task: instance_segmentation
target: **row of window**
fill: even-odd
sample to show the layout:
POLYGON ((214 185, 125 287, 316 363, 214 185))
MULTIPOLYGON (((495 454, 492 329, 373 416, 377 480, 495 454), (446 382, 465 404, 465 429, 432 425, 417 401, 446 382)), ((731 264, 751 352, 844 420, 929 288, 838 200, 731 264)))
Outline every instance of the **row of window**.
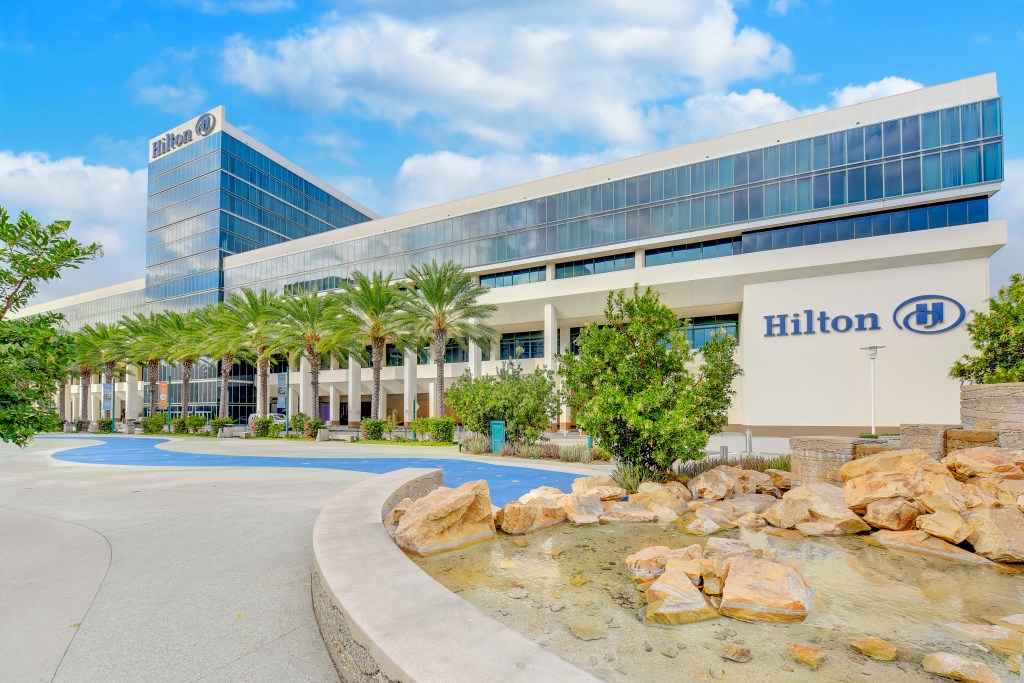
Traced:
POLYGON ((200 139, 191 144, 164 155, 148 164, 148 178, 153 179, 173 169, 221 148, 223 133, 219 132, 204 138, 200 139))
POLYGON ((699 242, 647 250, 644 257, 645 266, 654 266, 728 256, 741 253, 740 238, 726 238, 722 239, 699 242))
POLYGON ((208 272, 201 273, 166 282, 146 286, 145 290, 147 302, 184 296, 208 290, 216 290, 222 287, 222 271, 216 270, 208 272))
POLYGON ((147 184, 147 195, 150 197, 195 178, 220 169, 223 151, 216 149, 207 154, 184 163, 158 176, 149 176, 147 184))
POLYGON ((982 147, 978 146, 829 172, 691 199, 682 200, 493 237, 420 250, 412 248, 399 230, 228 269, 226 281, 229 287, 255 286, 267 280, 299 276, 313 270, 342 267, 342 276, 349 276, 352 270, 369 268, 363 262, 375 262, 397 254, 395 273, 401 273, 422 257, 422 261, 453 259, 468 267, 486 266, 507 261, 691 231, 837 206, 1002 179, 1001 142, 982 147))
POLYGON ((545 281, 546 277, 546 266, 513 270, 496 273, 487 274, 480 277, 480 284, 484 286, 493 288, 545 281))
POLYGON ((633 269, 635 265, 635 257, 633 253, 583 259, 564 263, 556 264, 555 269, 555 279, 562 279, 633 269))
POLYGON ((146 269, 146 280, 147 286, 163 281, 194 274, 219 269, 221 261, 221 253, 218 248, 209 251, 191 254, 191 255, 151 266, 146 269))
POLYGON ((206 213, 194 216, 157 228, 148 231, 146 237, 147 250, 159 247, 204 233, 221 227, 220 212, 214 209, 206 213))
POLYGON ((150 195, 147 199, 147 214, 151 214, 220 188, 221 184, 221 173, 218 168, 211 172, 204 175, 192 178, 185 182, 155 195, 150 195))

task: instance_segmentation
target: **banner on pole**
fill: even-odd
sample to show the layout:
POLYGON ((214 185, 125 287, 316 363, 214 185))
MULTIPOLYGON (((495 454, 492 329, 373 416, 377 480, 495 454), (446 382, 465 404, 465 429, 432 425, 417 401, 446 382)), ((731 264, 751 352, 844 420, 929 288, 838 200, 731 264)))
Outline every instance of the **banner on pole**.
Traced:
POLYGON ((278 378, 277 393, 279 405, 283 403, 287 395, 287 373, 278 373, 278 378))
POLYGON ((103 389, 102 396, 102 410, 107 411, 111 411, 113 408, 113 383, 103 383, 102 388, 103 389))
POLYGON ((169 405, 169 393, 168 382, 158 382, 158 407, 161 409, 167 409, 169 405))

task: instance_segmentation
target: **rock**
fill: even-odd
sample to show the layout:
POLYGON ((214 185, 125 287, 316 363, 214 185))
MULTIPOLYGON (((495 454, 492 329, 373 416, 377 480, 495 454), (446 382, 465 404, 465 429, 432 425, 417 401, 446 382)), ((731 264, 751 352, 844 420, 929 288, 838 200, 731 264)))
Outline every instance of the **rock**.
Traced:
POLYGON ((766 552, 774 552, 751 548, 746 542, 733 539, 717 538, 712 538, 707 540, 703 549, 703 556, 709 558, 715 558, 723 560, 727 560, 734 557, 745 556, 760 558, 764 557, 766 552))
POLYGON ((394 535, 395 542, 401 547, 415 553, 423 555, 443 551, 488 539, 496 535, 495 521, 492 514, 488 487, 484 480, 465 482, 457 488, 440 487, 412 503, 401 517, 394 535))
POLYGON ((897 531, 915 529, 915 521, 921 513, 921 509, 916 505, 905 498, 897 497, 873 501, 866 506, 866 511, 863 520, 873 527, 897 531))
POLYGON ((528 540, 521 538, 516 538, 511 540, 512 545, 519 547, 527 547, 529 544, 528 540))
POLYGON ((521 503, 526 504, 538 498, 548 498, 558 502, 566 494, 559 489, 548 486, 544 486, 536 488, 521 496, 518 500, 521 503))
POLYGON ((673 658, 678 657, 679 651, 677 646, 669 643, 660 642, 658 648, 660 653, 664 656, 669 658, 673 658))
POLYGON ((947 470, 944 466, 923 450, 915 449, 891 451, 849 461, 841 466, 839 472, 843 482, 865 475, 886 472, 907 472, 928 471, 945 474, 947 470))
POLYGON ((738 517, 747 513, 753 513, 760 514, 777 503, 777 499, 772 495, 756 493, 754 494, 740 494, 721 501, 715 501, 710 505, 733 517, 738 517))
POLYGON ((600 517, 604 512, 604 507, 599 496, 585 493, 564 496, 560 502, 567 515, 567 519, 574 524, 578 525, 598 523, 600 517))
POLYGON ((544 549, 543 553, 552 557, 557 557, 564 553, 564 549, 559 547, 544 549))
POLYGON ((970 530, 967 540, 979 555, 998 562, 1024 562, 1024 512, 1015 508, 999 508, 997 509, 981 509, 965 512, 963 516, 970 530))
POLYGON ((577 494, 584 493, 588 489, 599 486, 612 487, 618 487, 618 483, 610 476, 604 474, 577 478, 572 482, 572 493, 577 494))
POLYGON ((967 484, 975 487, 984 494, 991 497, 1001 506, 1012 507, 1016 505, 1017 499, 1024 495, 1024 479, 1006 479, 995 477, 972 477, 967 480, 967 484))
POLYGON ((507 591, 507 597, 514 599, 522 599, 527 598, 528 594, 526 590, 520 587, 516 587, 518 588, 513 588, 507 591))
POLYGON ((854 639, 850 643, 854 650, 863 655, 882 661, 892 661, 896 659, 898 654, 896 646, 889 642, 877 637, 870 636, 854 639))
POLYGON ((793 568, 770 560, 740 556, 732 559, 724 585, 720 610, 723 615, 751 622, 770 622, 801 619, 806 617, 812 606, 813 589, 800 572, 793 568))
POLYGON ((1011 655, 1024 651, 1024 634, 1010 628, 999 625, 964 623, 966 624, 953 624, 953 628, 965 634, 998 654, 1005 655, 1011 655))
POLYGON ((795 661, 808 667, 813 670, 817 670, 823 662, 826 656, 825 650, 797 644, 791 644, 791 653, 795 661))
POLYGON ((958 513, 950 511, 939 511, 934 513, 919 516, 916 520, 916 527, 921 530, 931 535, 944 540, 955 545, 960 543, 968 537, 970 530, 964 520, 958 513))
POLYGON ((728 527, 721 526, 713 520, 705 517, 697 517, 684 527, 687 533, 699 536, 704 536, 716 533, 728 527))
POLYGON ((1024 479, 1024 451, 995 447, 977 447, 953 452, 941 461, 957 479, 964 480, 974 476, 987 477, 998 477, 1008 479, 1024 479))
POLYGON ((413 502, 410 498, 407 497, 397 504, 392 510, 389 517, 389 524, 392 526, 397 526, 401 518, 413 502))
POLYGON ((722 592, 722 587, 728 573, 728 564, 723 559, 709 558, 703 558, 699 560, 701 580, 703 585, 703 592, 707 595, 721 596, 722 592))
POLYGON ((543 497, 531 499, 527 504, 516 501, 510 502, 503 507, 499 520, 501 530, 509 534, 523 534, 555 525, 565 520, 567 516, 563 507, 552 499, 543 497))
POLYGON ((827 522, 813 521, 798 523, 795 527, 796 530, 807 536, 838 536, 843 535, 846 533, 833 524, 827 522))
POLYGON ((722 658, 731 661, 741 663, 748 663, 752 658, 751 652, 748 648, 733 644, 730 644, 725 646, 721 654, 722 658))
POLYGON ((792 473, 788 471, 773 469, 768 469, 763 472, 769 476, 774 486, 783 491, 789 490, 792 486, 792 473))
MULTIPOLYGON (((664 483, 663 485, 675 494, 679 498, 683 500, 688 501, 692 498, 692 494, 683 481, 669 480, 664 483)), ((644 490, 644 485, 652 482, 646 482, 638 487, 638 492, 644 490)))
POLYGON ((763 515, 751 512, 741 515, 735 522, 741 527, 751 530, 756 530, 764 527, 767 523, 763 515))
POLYGON ((1024 494, 1017 499, 1016 504, 1017 508, 1021 511, 1024 512, 1024 494))
POLYGON ((581 576, 575 576, 570 582, 573 586, 580 587, 587 583, 586 579, 581 576))
POLYGON ((718 614, 678 565, 682 561, 674 558, 668 560, 664 573, 646 590, 648 604, 645 611, 645 621, 649 623, 676 625, 717 618, 718 614))
POLYGON ((579 640, 589 641, 606 638, 608 629, 606 625, 597 623, 578 621, 571 621, 567 624, 570 630, 579 640))
POLYGON ((667 561, 671 558, 684 559, 699 559, 702 555, 702 550, 700 544, 694 544, 680 549, 672 549, 666 546, 656 546, 645 548, 626 557, 625 562, 627 569, 634 581, 642 581, 660 576, 664 572, 667 561))
POLYGON ((993 507, 996 503, 996 499, 986 493, 976 486, 958 481, 950 476, 925 473, 921 479, 915 501, 929 512, 944 510, 959 512, 969 509, 981 507, 993 507))
POLYGON ((637 493, 629 495, 629 504, 651 509, 651 505, 656 504, 665 507, 678 514, 686 509, 689 498, 688 491, 685 498, 679 495, 678 491, 686 491, 685 487, 670 487, 654 482, 643 482, 638 488, 637 493))
POLYGON ((657 521, 657 514, 645 508, 631 506, 627 503, 616 503, 604 512, 600 517, 601 523, 624 522, 652 522, 657 521))
POLYGON ((896 531, 880 530, 870 535, 870 539, 887 548, 950 560, 993 567, 997 565, 993 562, 981 556, 958 547, 940 539, 933 537, 922 531, 896 531))
POLYGON ((1004 663, 1005 667, 1013 673, 1020 675, 1022 671, 1022 653, 1017 653, 1007 658, 1004 663))
POLYGON ((806 485, 798 486, 786 492, 780 501, 764 512, 765 519, 770 523, 781 528, 795 528, 799 523, 812 522, 822 522, 832 525, 843 534, 853 534, 871 529, 867 524, 847 508, 843 490, 838 487, 825 483, 813 483, 806 485))
POLYGON ((950 653, 936 652, 925 656, 922 661, 922 667, 930 673, 959 681, 970 683, 1001 683, 999 677, 985 664, 972 661, 950 653))
POLYGON ((912 499, 916 496, 921 476, 920 474, 901 472, 882 472, 869 474, 848 480, 845 485, 845 505, 855 512, 864 513, 868 504, 876 500, 899 497, 912 499))
POLYGON ((763 513, 766 522, 774 527, 782 529, 792 529, 799 523, 810 521, 809 502, 804 500, 786 500, 785 493, 782 499, 763 513))
POLYGON ((995 625, 998 625, 1008 629, 1024 633, 1024 614, 1016 614, 1007 616, 987 616, 982 618, 995 625))
POLYGON ((736 477, 732 474, 732 470, 739 469, 723 465, 702 473, 690 481, 688 485, 689 489, 695 498, 699 498, 721 500, 733 494, 737 483, 736 477))
POLYGON ((581 493, 595 495, 603 501, 619 502, 626 497, 627 493, 625 489, 617 486, 594 486, 581 493))

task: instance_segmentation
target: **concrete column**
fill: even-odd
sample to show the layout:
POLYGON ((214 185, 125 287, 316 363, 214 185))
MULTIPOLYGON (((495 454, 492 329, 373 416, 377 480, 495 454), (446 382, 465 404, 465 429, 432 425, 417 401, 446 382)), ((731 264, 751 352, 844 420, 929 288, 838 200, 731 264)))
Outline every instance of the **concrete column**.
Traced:
POLYGON ((75 406, 75 398, 74 394, 76 389, 76 385, 70 381, 66 386, 65 397, 65 415, 68 421, 76 419, 75 406))
POLYGON ((436 382, 430 382, 428 386, 429 406, 429 415, 436 415, 436 382))
POLYGON ((639 249, 635 251, 635 268, 639 269, 645 267, 644 257, 645 249, 639 249))
POLYGON ((310 417, 315 417, 318 409, 318 397, 312 396, 310 384, 311 372, 311 368, 307 359, 302 358, 299 365, 299 401, 298 405, 301 412, 310 417))
MULTIPOLYGON (((255 408, 253 412, 254 414, 259 415, 263 404, 262 397, 262 389, 259 374, 258 364, 253 370, 253 379, 255 386, 256 401, 255 408)), ((268 379, 268 388, 270 385, 272 380, 268 379)))
POLYGON ((554 281, 556 278, 556 266, 554 263, 546 264, 546 281, 554 281))
POLYGON ((550 369, 555 369, 555 354, 557 353, 558 335, 558 331, 557 314, 552 304, 545 304, 543 321, 544 323, 544 363, 550 369))
POLYGON ((97 384, 90 385, 90 393, 89 397, 90 405, 90 421, 96 421, 103 418, 102 403, 102 384, 99 385, 100 389, 100 394, 95 391, 97 384))
POLYGON ((287 416, 289 417, 300 411, 311 417, 311 414, 302 409, 302 396, 298 388, 294 388, 289 386, 288 390, 287 409, 287 416))
POLYGON ((336 370, 340 369, 340 364, 339 359, 335 356, 331 354, 329 364, 329 370, 336 370))
POLYGON ((339 408, 340 392, 336 386, 331 384, 328 391, 330 405, 329 410, 329 420, 330 424, 335 425, 339 424, 339 408))
POLYGON ((361 420, 361 367, 358 360, 354 355, 349 355, 348 383, 348 425, 357 427, 361 420))
MULTIPOLYGON (((566 326, 560 328, 560 353, 564 355, 570 352, 571 345, 570 342, 570 327, 566 326)), ((559 429, 564 431, 568 429, 571 421, 571 412, 567 404, 562 402, 559 419, 559 429)), ((562 388, 562 380, 559 376, 556 380, 557 388, 560 392, 562 388)))
POLYGON ((490 361, 501 361, 500 346, 500 334, 498 339, 491 348, 490 361))
POLYGON ((468 359, 469 369, 473 377, 479 377, 481 374, 482 351, 478 344, 472 341, 469 341, 468 346, 468 359))
POLYGON ((139 392, 139 378, 138 380, 139 369, 135 366, 131 365, 127 367, 125 384, 126 388, 125 413, 125 418, 132 421, 138 417, 141 400, 141 396, 139 392))
POLYGON ((417 392, 417 384, 418 354, 416 349, 405 350, 404 356, 403 379, 403 392, 404 396, 403 411, 403 423, 408 426, 415 417, 415 404, 417 392))

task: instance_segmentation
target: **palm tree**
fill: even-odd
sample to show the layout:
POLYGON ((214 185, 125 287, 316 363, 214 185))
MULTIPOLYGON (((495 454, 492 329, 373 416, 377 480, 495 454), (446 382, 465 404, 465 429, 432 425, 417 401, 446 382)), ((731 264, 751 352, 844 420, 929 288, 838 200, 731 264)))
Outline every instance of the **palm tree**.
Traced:
POLYGON ((317 416, 319 397, 319 377, 324 357, 333 354, 339 355, 359 352, 359 337, 350 317, 345 316, 344 297, 336 293, 319 294, 314 290, 307 290, 293 296, 282 299, 280 303, 281 321, 275 335, 275 348, 288 352, 290 364, 304 357, 310 366, 310 393, 313 403, 313 417, 317 416))
MULTIPOLYGON (((92 364, 103 367, 103 381, 108 384, 112 384, 118 369, 124 364, 127 353, 127 335, 119 323, 111 324, 100 322, 90 325, 86 325, 78 332, 87 342, 85 347, 90 355, 92 364)), ((113 410, 104 410, 104 419, 111 419, 113 410)))
POLYGON ((391 277, 375 271, 370 277, 356 270, 352 276, 352 282, 345 285, 344 294, 346 325, 354 329, 361 344, 370 347, 373 372, 373 386, 371 400, 371 418, 381 419, 380 392, 380 374, 387 343, 391 343, 403 349, 411 344, 412 338, 408 331, 407 318, 404 308, 409 298, 405 289, 392 282, 391 277))
POLYGON ((219 360, 221 380, 218 417, 229 418, 230 379, 234 365, 247 357, 245 341, 232 330, 231 311, 223 302, 200 310, 198 314, 205 337, 204 349, 207 356, 219 360))
POLYGON ((241 294, 235 293, 231 294, 226 301, 223 322, 225 326, 219 333, 234 335, 252 355, 258 367, 258 379, 261 398, 257 410, 260 417, 266 417, 269 412, 269 402, 268 383, 270 360, 273 350, 274 336, 280 315, 278 295, 264 290, 257 293, 249 289, 244 289, 241 294))
POLYGON ((90 421, 89 396, 92 376, 98 363, 99 351, 95 344, 95 338, 85 333, 84 328, 72 334, 72 370, 78 373, 80 380, 80 404, 79 419, 86 424, 90 421))
POLYGON ((433 261, 429 264, 411 268, 406 275, 415 287, 415 291, 406 304, 407 323, 416 335, 431 340, 436 370, 436 418, 444 414, 445 380, 444 371, 446 346, 449 339, 455 339, 464 345, 468 340, 488 348, 497 338, 497 332, 483 321, 490 317, 497 309, 495 305, 478 303, 479 298, 487 291, 486 287, 474 283, 471 276, 460 266, 450 261, 440 265, 433 261))
POLYGON ((155 415, 158 408, 158 382, 160 365, 168 356, 172 340, 163 333, 165 323, 166 313, 151 313, 147 316, 137 312, 133 317, 124 316, 120 322, 127 335, 126 360, 136 365, 146 365, 149 388, 149 416, 155 415))
POLYGON ((183 418, 188 416, 191 383, 194 366, 204 355, 204 331, 196 312, 182 313, 170 311, 165 313, 160 328, 161 332, 170 340, 167 359, 180 364, 182 381, 182 403, 181 414, 183 418))

